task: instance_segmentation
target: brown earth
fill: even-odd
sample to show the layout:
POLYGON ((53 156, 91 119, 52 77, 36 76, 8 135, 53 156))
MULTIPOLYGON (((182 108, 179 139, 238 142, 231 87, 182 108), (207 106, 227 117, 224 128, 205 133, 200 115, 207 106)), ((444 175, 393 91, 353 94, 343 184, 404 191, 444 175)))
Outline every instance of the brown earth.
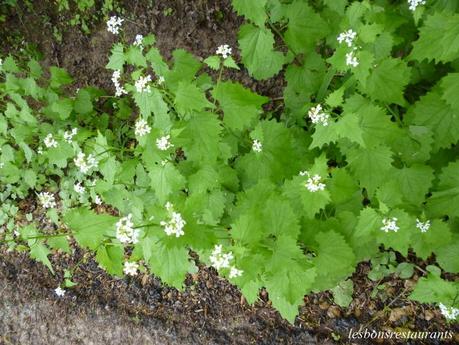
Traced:
MULTIPOLYGON (((411 287, 427 263, 416 262, 420 269, 412 279, 405 280, 389 277, 376 283, 368 279, 369 264, 360 264, 352 278, 355 286, 354 299, 349 308, 341 308, 334 304, 330 293, 311 294, 305 298, 305 303, 294 326, 288 324, 271 308, 266 292, 261 292, 259 301, 252 307, 245 303, 237 289, 218 277, 213 270, 201 266, 198 274, 187 279, 187 288, 182 292, 163 286, 157 278, 145 276, 119 279, 108 276, 89 258, 79 263, 85 253, 77 249, 72 257, 55 254, 52 260, 57 272, 55 277, 45 267, 30 260, 25 254, 10 253, 0 246, 0 344, 243 344, 286 344, 351 343, 347 337, 350 329, 364 326, 371 330, 400 330, 435 331, 452 330, 458 334, 458 326, 447 325, 436 308, 412 302, 407 299, 411 287), (53 290, 62 280, 63 269, 73 267, 78 263, 74 278, 78 285, 67 292, 64 298, 58 298, 53 290)), ((2 56, 8 52, 20 54, 20 48, 30 50, 30 43, 43 53, 43 65, 56 65, 67 69, 75 78, 75 87, 94 86, 111 90, 110 73, 104 68, 115 37, 106 31, 104 20, 92 22, 90 35, 84 35, 79 28, 67 25, 72 13, 58 13, 52 1, 18 1, 18 6, 8 10, 6 21, 0 28, 3 45, 2 56), (57 44, 53 31, 56 27, 62 36, 62 42, 57 44)), ((169 59, 174 48, 184 48, 203 58, 213 53, 218 45, 226 43, 236 48, 237 30, 242 20, 232 12, 229 0, 195 1, 126 1, 121 6, 127 19, 124 26, 127 39, 132 40, 137 33, 146 34, 153 32, 157 38, 157 44, 163 54, 169 59)), ((263 82, 256 82, 243 71, 231 72, 226 76, 236 79, 259 93, 272 97, 281 97, 284 84, 282 76, 263 82)), ((410 344, 440 344, 439 340, 423 341, 404 342, 410 344)), ((386 340, 379 343, 392 343, 386 340)))

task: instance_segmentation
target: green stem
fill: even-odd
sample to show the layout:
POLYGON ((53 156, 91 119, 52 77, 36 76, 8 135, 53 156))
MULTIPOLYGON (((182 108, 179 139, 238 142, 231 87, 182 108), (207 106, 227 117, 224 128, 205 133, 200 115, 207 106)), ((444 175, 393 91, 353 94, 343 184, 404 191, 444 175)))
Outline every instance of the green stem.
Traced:
POLYGON ((336 73, 335 69, 331 68, 330 68, 325 76, 317 94, 317 102, 322 102, 325 97, 327 91, 331 82, 333 79, 336 73))

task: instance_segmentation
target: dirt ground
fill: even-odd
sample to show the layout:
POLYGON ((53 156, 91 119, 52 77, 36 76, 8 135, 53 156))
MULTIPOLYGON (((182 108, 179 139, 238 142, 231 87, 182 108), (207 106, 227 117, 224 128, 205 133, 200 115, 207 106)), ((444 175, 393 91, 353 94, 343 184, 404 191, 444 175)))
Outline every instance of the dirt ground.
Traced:
MULTIPOLYGON (((57 273, 54 277, 45 267, 30 260, 25 254, 8 253, 0 246, 0 344, 269 344, 315 344, 350 343, 347 337, 350 328, 366 327, 378 330, 456 331, 455 342, 459 344, 459 326, 447 325, 437 309, 431 306, 417 304, 407 299, 412 283, 422 275, 421 270, 410 280, 402 280, 390 277, 378 282, 371 281, 366 276, 370 268, 368 263, 360 264, 352 278, 355 286, 354 299, 348 309, 337 306, 328 292, 307 296, 295 325, 288 325, 271 307, 266 293, 262 292, 256 306, 247 306, 237 289, 218 277, 213 270, 202 267, 197 275, 188 277, 186 290, 182 293, 162 285, 158 279, 149 276, 121 279, 109 277, 90 258, 78 266, 73 279, 79 284, 59 299, 52 290, 62 281, 62 269, 71 267, 82 258, 83 253, 77 249, 72 257, 56 255, 52 258, 57 273), (383 283, 384 289, 376 289, 383 283)), ((75 88, 91 85, 113 91, 109 72, 105 69, 110 49, 116 38, 107 32, 104 21, 95 21, 91 27, 91 34, 85 35, 77 28, 68 26, 68 17, 60 15, 50 1, 33 1, 31 8, 18 0, 18 8, 9 12, 5 23, 0 28, 4 52, 20 50, 23 41, 34 44, 42 54, 44 66, 57 65, 67 69, 75 79, 75 88), (52 28, 59 28, 63 42, 56 43, 52 28)), ((184 48, 203 58, 213 53, 218 45, 227 43, 233 47, 237 46, 237 29, 243 20, 231 11, 230 0, 188 1, 181 0, 165 1, 125 1, 123 7, 130 20, 124 24, 126 37, 131 40, 138 34, 155 33, 160 51, 169 58, 173 49, 184 48), (165 14, 171 8, 172 14, 165 14)), ((232 77, 262 94, 272 97, 280 97, 284 84, 282 76, 263 82, 255 82, 244 71, 230 72, 232 77)), ((418 262, 411 258, 422 270, 429 262, 418 262)), ((429 341, 424 344, 435 344, 441 341, 429 341)), ((423 344, 419 340, 407 344, 423 344)))

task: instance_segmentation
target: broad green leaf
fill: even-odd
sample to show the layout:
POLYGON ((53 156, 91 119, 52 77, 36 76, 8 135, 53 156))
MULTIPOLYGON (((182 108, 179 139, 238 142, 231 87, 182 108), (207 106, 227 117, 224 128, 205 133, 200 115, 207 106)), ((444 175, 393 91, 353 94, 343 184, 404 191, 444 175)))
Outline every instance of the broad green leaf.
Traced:
POLYGON ((441 217, 445 215, 452 217, 459 217, 459 209, 457 206, 459 202, 459 160, 451 163, 443 169, 440 175, 440 182, 433 192, 431 197, 427 201, 427 209, 430 215, 434 217, 441 217))
POLYGON ((241 49, 242 61, 247 68, 250 74, 255 78, 261 80, 269 78, 278 73, 282 67, 285 59, 282 53, 274 50, 274 37, 271 31, 265 28, 258 28, 250 24, 246 24, 242 26, 241 25, 238 36, 238 41, 241 49))
POLYGON ((213 108, 213 104, 208 101, 203 91, 199 89, 196 85, 188 82, 179 82, 177 90, 175 96, 175 105, 178 112, 183 115, 188 114, 194 111, 201 111, 207 108, 213 108))
POLYGON ((261 27, 263 27, 265 22, 267 18, 265 7, 267 0, 259 0, 255 1, 251 0, 232 0, 232 4, 234 9, 239 15, 244 16, 249 20, 261 27))
POLYGON ((112 48, 111 53, 108 64, 106 66, 107 69, 116 70, 123 70, 124 63, 126 58, 125 59, 123 44, 121 43, 116 43, 112 48))
POLYGON ((151 185, 159 201, 164 204, 168 199, 171 194, 176 193, 184 188, 185 188, 185 179, 180 173, 176 167, 171 163, 167 163, 164 165, 155 165, 148 167, 149 172, 149 176, 151 180, 151 185))
POLYGON ((106 270, 110 274, 118 276, 123 276, 124 249, 122 245, 116 244, 107 244, 101 246, 97 249, 96 256, 96 260, 102 268, 106 270))

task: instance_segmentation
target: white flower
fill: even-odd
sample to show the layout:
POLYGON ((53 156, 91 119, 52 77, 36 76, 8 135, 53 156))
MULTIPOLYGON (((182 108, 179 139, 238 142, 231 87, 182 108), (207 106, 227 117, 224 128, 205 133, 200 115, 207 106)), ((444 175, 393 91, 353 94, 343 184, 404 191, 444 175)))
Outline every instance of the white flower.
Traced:
POLYGON ((112 77, 111 79, 114 84, 116 90, 115 92, 115 96, 119 97, 123 95, 123 94, 127 94, 127 92, 121 85, 119 81, 119 80, 121 76, 121 71, 119 70, 115 70, 112 75, 112 77))
POLYGON ((152 82, 150 81, 152 80, 150 75, 145 76, 147 77, 140 76, 138 80, 135 83, 135 87, 137 91, 138 92, 140 93, 145 92, 150 93, 151 90, 149 85, 147 85, 148 82, 152 82))
POLYGON ((134 244, 138 242, 139 233, 139 229, 134 229, 134 225, 132 221, 132 214, 128 214, 128 216, 122 218, 115 224, 116 230, 116 238, 122 243, 127 244, 132 243, 134 244))
POLYGON ((43 155, 43 149, 41 146, 37 148, 37 154, 41 155, 42 153, 43 155))
POLYGON ((431 224, 430 220, 428 220, 424 222, 422 222, 418 219, 416 219, 416 228, 418 228, 421 232, 425 233, 426 232, 430 229, 431 224))
POLYGON ((40 202, 44 208, 52 208, 56 207, 56 203, 55 198, 53 194, 48 192, 42 192, 38 194, 39 202, 40 202))
POLYGON ((66 290, 62 289, 59 285, 54 291, 57 296, 59 297, 63 297, 65 295, 65 291, 66 290))
POLYGON ((87 158, 86 159, 86 155, 82 152, 79 152, 74 160, 75 165, 78 167, 83 174, 87 174, 92 168, 96 168, 98 165, 98 163, 95 158, 92 154, 89 154, 87 158))
POLYGON ((146 120, 145 120, 141 118, 137 120, 135 124, 135 135, 140 137, 150 133, 151 129, 146 120))
POLYGON ((308 112, 308 116, 313 124, 319 124, 323 126, 328 126, 329 122, 329 115, 323 111, 321 104, 319 104, 315 107, 312 107, 308 112))
POLYGON ((85 192, 85 188, 81 185, 81 182, 76 182, 78 183, 74 184, 74 191, 79 194, 83 194, 85 192))
POLYGON ((259 140, 255 139, 254 141, 253 139, 252 145, 252 149, 253 151, 258 153, 262 151, 263 146, 261 142, 259 140))
POLYGON ((165 208, 171 213, 170 218, 168 221, 161 221, 160 224, 164 229, 165 233, 169 236, 175 235, 177 237, 183 236, 184 235, 184 231, 183 229, 187 222, 183 219, 181 214, 177 212, 173 211, 173 206, 170 202, 166 203, 165 208))
POLYGON ((359 64, 359 62, 357 58, 354 54, 354 52, 350 52, 346 54, 346 65, 354 67, 357 67, 359 64))
POLYGON ((102 203, 102 201, 99 195, 96 195, 94 199, 95 200, 93 200, 96 205, 101 205, 102 203))
POLYGON ((306 176, 309 178, 305 181, 304 186, 311 192, 323 191, 324 190, 326 186, 325 184, 321 182, 321 178, 322 179, 320 175, 316 174, 314 176, 310 176, 309 172, 305 171, 302 171, 298 174, 301 176, 306 176))
POLYGON ((163 136, 157 139, 156 140, 156 145, 159 150, 165 151, 174 146, 170 141, 170 135, 165 135, 167 136, 163 136))
POLYGON ((73 137, 77 134, 78 130, 78 128, 74 128, 70 131, 65 131, 63 136, 65 140, 69 143, 73 143, 72 142, 73 137))
POLYGON ((126 261, 124 264, 123 272, 127 275, 129 275, 133 276, 137 275, 137 271, 139 267, 139 265, 135 262, 130 262, 126 261))
POLYGON ((356 38, 357 33, 351 29, 347 30, 347 31, 340 33, 337 39, 340 44, 343 42, 344 42, 349 46, 347 47, 352 47, 354 39, 356 38))
POLYGON ((209 258, 210 261, 212 266, 218 270, 222 269, 223 268, 229 268, 230 264, 234 257, 233 256, 232 252, 224 253, 222 247, 222 245, 215 245, 214 249, 211 254, 209 258))
POLYGON ((232 266, 230 269, 229 277, 230 279, 238 277, 242 275, 243 271, 236 268, 237 267, 232 266))
POLYGON ((52 134, 51 133, 47 135, 44 140, 44 143, 47 148, 51 148, 51 147, 55 148, 59 145, 58 144, 56 140, 55 141, 52 134))
POLYGON ((459 315, 459 309, 452 307, 448 307, 441 303, 440 302, 439 307, 441 312, 444 317, 448 320, 455 320, 459 315))
POLYGON ((157 81, 158 85, 162 85, 164 83, 165 79, 163 76, 159 76, 157 79, 157 81))
POLYGON ((426 4, 426 0, 408 0, 409 8, 411 11, 415 11, 417 7, 417 6, 421 5, 425 5, 426 4))
POLYGON ((143 35, 139 34, 137 34, 135 38, 135 40, 133 44, 134 46, 138 46, 142 48, 143 35))
POLYGON ((3 61, 0 57, 0 68, 1 68, 3 64, 3 61))
POLYGON ((125 20, 116 16, 112 16, 107 22, 107 31, 108 31, 114 34, 118 34, 123 21, 125 20))
POLYGON ((399 229, 398 225, 397 227, 397 223, 398 219, 395 217, 391 217, 393 218, 384 218, 382 221, 383 226, 379 229, 381 230, 387 233, 387 232, 392 231, 397 232, 399 229))
POLYGON ((0 168, 1 170, 4 166, 4 162, 0 162, 0 168))
POLYGON ((225 45, 221 45, 217 48, 216 53, 218 55, 220 55, 225 59, 232 54, 232 48, 230 48, 228 44, 223 44, 225 45))

